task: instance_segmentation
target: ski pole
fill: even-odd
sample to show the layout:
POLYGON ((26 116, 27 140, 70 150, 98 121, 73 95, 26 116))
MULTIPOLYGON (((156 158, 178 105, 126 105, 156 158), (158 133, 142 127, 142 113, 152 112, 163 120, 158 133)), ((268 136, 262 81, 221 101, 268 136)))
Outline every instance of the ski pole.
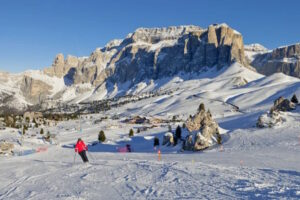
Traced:
POLYGON ((73 164, 75 164, 76 154, 76 153, 75 151, 73 164))

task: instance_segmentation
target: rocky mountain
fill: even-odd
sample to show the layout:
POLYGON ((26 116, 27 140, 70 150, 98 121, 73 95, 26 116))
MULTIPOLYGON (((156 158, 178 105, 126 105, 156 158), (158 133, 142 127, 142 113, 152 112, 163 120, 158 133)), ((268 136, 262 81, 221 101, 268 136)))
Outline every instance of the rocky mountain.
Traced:
POLYGON ((256 43, 254 44, 244 45, 245 54, 246 60, 247 60, 249 64, 250 63, 254 60, 257 55, 267 53, 269 50, 260 44, 256 43))
MULTIPOLYGON (((205 29, 197 26, 183 26, 163 28, 140 28, 135 31, 122 40, 114 40, 110 42, 103 48, 98 48, 88 57, 76 57, 68 55, 65 59, 63 54, 58 54, 54 60, 52 66, 48 67, 41 71, 31 71, 15 75, 16 79, 9 84, 3 83, 7 88, 11 87, 15 88, 15 92, 11 95, 17 99, 22 99, 22 106, 39 104, 50 98, 56 100, 63 101, 68 101, 76 99, 76 103, 84 99, 77 99, 78 94, 93 93, 97 94, 98 100, 105 97, 106 93, 113 92, 115 84, 125 84, 129 88, 135 84, 145 80, 154 80, 175 75, 181 72, 190 73, 200 73, 214 67, 220 69, 233 63, 238 62, 245 66, 249 66, 244 55, 244 47, 242 35, 225 24, 214 24, 205 29)), ((11 75, 8 75, 12 81, 11 75)))
POLYGON ((96 86, 102 83, 108 78, 112 83, 131 81, 135 83, 145 79, 156 79, 167 76, 171 76, 181 71, 190 72, 200 72, 208 67, 218 66, 220 68, 236 61, 246 66, 247 64, 244 58, 243 39, 241 34, 224 24, 219 25, 213 25, 205 29, 195 26, 186 26, 146 29, 148 28, 139 28, 134 33, 130 34, 123 40, 115 40, 109 43, 103 49, 96 49, 88 58, 82 59, 69 56, 64 60, 63 54, 58 54, 51 67, 43 71, 51 76, 65 77, 73 81, 74 84, 86 83, 90 83, 96 86))
MULTIPOLYGON (((86 102, 134 93, 141 92, 144 84, 155 85, 153 81, 181 74, 199 74, 214 69, 220 70, 236 62, 245 67, 254 70, 251 65, 255 66, 258 71, 265 74, 281 71, 294 76, 299 76, 299 45, 277 49, 272 52, 257 44, 244 46, 242 34, 225 24, 215 24, 205 28, 194 26, 182 26, 162 28, 139 28, 135 32, 128 34, 126 38, 121 40, 112 40, 104 48, 98 48, 87 57, 77 57, 69 55, 65 58, 63 54, 57 54, 51 66, 39 71, 28 71, 18 74, 0 73, 0 106, 23 109, 31 105, 44 104, 48 106, 63 102, 73 103, 86 102)), ((151 90, 159 89, 153 86, 151 90)), ((241 81, 244 77, 238 77, 241 81)))
POLYGON ((251 64, 258 72, 263 74, 266 75, 270 75, 279 72, 285 73, 284 74, 300 78, 300 43, 292 45, 283 47, 281 47, 277 48, 272 51, 263 53, 256 55, 254 59, 252 60, 251 64))

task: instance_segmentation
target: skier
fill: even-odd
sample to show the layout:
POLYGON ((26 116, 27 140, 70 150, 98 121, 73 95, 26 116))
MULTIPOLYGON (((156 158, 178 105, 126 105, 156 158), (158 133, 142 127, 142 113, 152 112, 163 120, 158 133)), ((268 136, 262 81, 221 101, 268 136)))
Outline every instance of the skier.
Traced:
POLYGON ((78 153, 81 157, 84 163, 87 162, 89 162, 87 157, 86 152, 88 149, 87 147, 81 138, 78 138, 78 140, 75 146, 75 152, 79 152, 78 153))

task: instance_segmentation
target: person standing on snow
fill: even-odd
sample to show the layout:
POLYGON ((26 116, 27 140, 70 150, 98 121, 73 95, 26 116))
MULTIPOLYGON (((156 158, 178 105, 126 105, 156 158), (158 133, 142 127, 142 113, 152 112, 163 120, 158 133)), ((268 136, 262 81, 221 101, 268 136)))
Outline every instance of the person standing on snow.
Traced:
POLYGON ((81 138, 79 138, 75 146, 75 152, 79 152, 78 153, 81 157, 84 163, 85 162, 89 162, 87 157, 86 152, 88 149, 87 147, 81 138))

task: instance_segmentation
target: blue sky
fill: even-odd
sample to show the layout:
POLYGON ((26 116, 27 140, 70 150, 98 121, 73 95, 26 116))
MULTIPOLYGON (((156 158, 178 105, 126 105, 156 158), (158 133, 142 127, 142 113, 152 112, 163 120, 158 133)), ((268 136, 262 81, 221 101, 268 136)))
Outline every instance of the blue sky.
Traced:
POLYGON ((245 43, 260 43, 269 48, 274 48, 282 45, 300 42, 300 0, 188 0, 111 0, 107 1, 93 0, 0 0, 0 71, 19 72, 28 69, 40 69, 51 65, 53 59, 57 53, 70 54, 77 56, 87 56, 95 49, 103 46, 112 39, 125 37, 129 32, 133 32, 137 27, 158 27, 176 25, 186 25, 191 24, 206 27, 210 24, 217 23, 226 23, 243 34, 245 43))

